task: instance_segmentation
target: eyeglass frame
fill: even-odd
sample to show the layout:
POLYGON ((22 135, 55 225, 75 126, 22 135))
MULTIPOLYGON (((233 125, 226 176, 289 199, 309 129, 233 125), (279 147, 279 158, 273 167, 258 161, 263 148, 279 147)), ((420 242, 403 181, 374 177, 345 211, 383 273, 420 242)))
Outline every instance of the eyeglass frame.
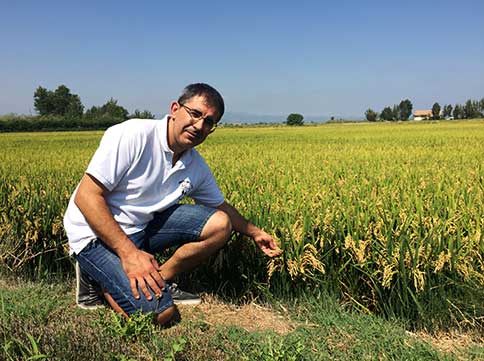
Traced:
POLYGON ((213 124, 209 129, 209 133, 213 133, 216 129, 218 125, 218 121, 213 120, 213 118, 205 116, 202 114, 198 117, 193 115, 193 112, 199 112, 201 113, 199 110, 190 108, 184 104, 178 103, 181 107, 183 107, 192 120, 191 125, 195 124, 202 120, 203 120, 203 126, 208 128, 209 124, 207 123, 207 119, 209 122, 213 122, 213 124))

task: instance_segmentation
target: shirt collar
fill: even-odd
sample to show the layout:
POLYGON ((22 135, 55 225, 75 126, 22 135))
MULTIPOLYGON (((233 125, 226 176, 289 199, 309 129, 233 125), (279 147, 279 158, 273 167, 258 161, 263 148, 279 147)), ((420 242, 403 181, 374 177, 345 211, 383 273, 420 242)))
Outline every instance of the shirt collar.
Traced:
MULTIPOLYGON (((170 154, 170 159, 174 153, 170 148, 168 144, 168 126, 169 116, 168 114, 160 121, 160 125, 161 145, 163 152, 170 154)), ((182 162, 182 168, 183 168, 190 164, 192 160, 192 155, 193 149, 187 149, 178 160, 182 162)))
POLYGON ((169 153, 173 154, 173 151, 169 148, 168 141, 168 125, 169 115, 165 115, 165 116, 160 122, 159 126, 161 142, 161 145, 163 152, 169 153))

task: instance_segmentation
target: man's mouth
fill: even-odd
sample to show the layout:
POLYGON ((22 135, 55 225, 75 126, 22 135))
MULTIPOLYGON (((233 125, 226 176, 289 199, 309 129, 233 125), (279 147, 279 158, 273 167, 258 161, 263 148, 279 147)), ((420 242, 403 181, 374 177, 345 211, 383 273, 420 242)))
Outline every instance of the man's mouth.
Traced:
POLYGON ((200 137, 200 133, 191 131, 189 130, 185 130, 191 140, 198 140, 200 137))

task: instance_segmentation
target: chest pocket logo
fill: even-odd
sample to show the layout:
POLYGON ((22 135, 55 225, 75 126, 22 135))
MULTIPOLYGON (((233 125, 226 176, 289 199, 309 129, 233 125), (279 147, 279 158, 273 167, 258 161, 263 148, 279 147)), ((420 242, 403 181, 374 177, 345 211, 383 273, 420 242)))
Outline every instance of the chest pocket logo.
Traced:
POLYGON ((179 181, 179 189, 181 189, 181 195, 179 196, 179 200, 183 199, 185 197, 189 194, 193 187, 191 183, 189 178, 185 178, 184 180, 179 181))

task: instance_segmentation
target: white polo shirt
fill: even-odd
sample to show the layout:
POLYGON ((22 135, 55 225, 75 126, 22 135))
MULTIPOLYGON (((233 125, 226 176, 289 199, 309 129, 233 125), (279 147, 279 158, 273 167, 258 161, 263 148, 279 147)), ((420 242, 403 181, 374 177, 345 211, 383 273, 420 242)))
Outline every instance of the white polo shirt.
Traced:
MULTIPOLYGON (((145 228, 148 222, 153 219, 153 213, 162 211, 177 203, 186 196, 190 196, 198 203, 213 207, 220 205, 225 200, 208 166, 198 152, 193 148, 184 152, 176 164, 172 167, 173 151, 168 147, 167 136, 168 115, 161 120, 147 119, 131 119, 107 129, 99 146, 85 171, 103 184, 110 192, 105 198, 114 218, 126 234, 132 234, 145 228)), ((77 192, 78 185, 70 199, 64 218, 64 226, 69 240, 70 254, 78 253, 93 240, 97 237, 74 202, 74 198, 77 192)))

